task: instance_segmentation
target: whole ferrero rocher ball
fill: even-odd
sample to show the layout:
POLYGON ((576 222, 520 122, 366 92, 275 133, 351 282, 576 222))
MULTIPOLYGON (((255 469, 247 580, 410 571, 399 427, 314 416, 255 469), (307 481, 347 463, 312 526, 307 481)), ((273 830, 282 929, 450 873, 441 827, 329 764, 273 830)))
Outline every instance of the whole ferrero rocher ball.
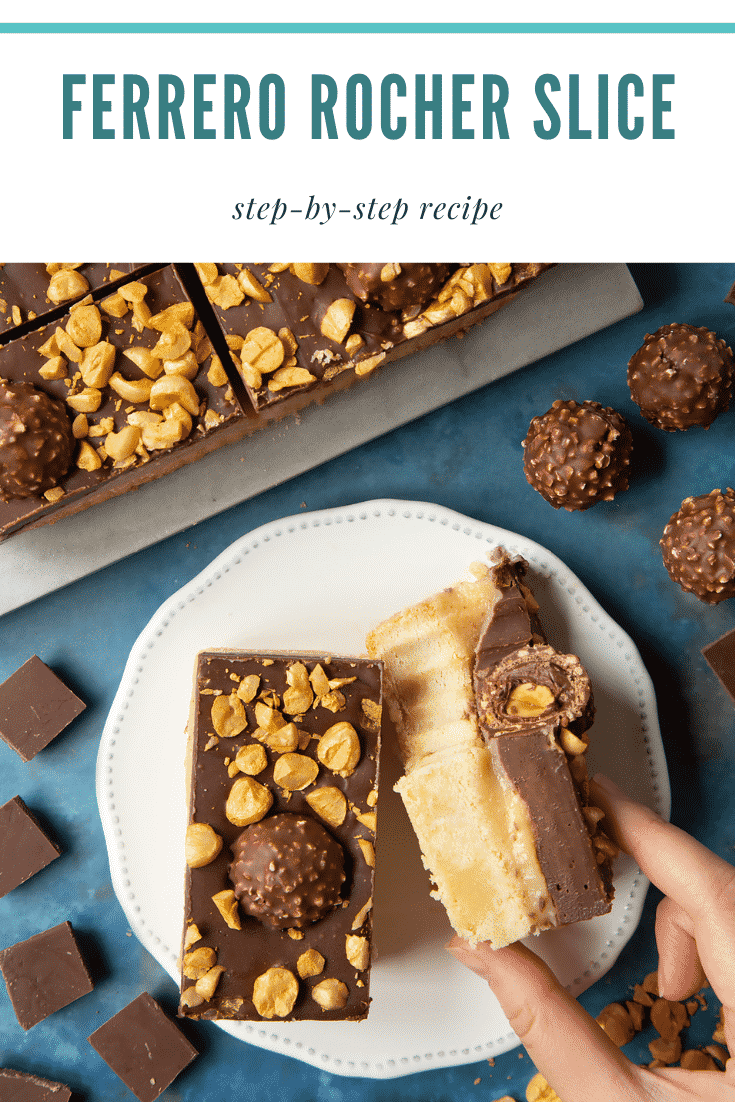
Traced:
POLYGON ((704 327, 673 323, 661 327, 653 334, 647 334, 642 345, 629 360, 628 381, 632 399, 640 408, 642 416, 653 425, 666 431, 685 430, 695 425, 707 428, 719 414, 728 409, 733 373, 733 355, 726 343, 704 327))
POLYGON ((546 413, 533 419, 524 442, 524 468, 527 480, 552 506, 570 511, 586 510, 598 502, 612 500, 615 494, 628 488, 628 472, 633 443, 631 433, 623 417, 615 410, 593 401, 556 400, 546 413))
POLYGON ((707 603, 716 604, 735 595, 735 491, 729 488, 722 493, 718 488, 707 494, 687 498, 667 524, 660 542, 664 564, 672 580, 707 603))
POLYGON ((70 421, 63 403, 54 399, 27 381, 13 382, 0 379, 0 497, 6 500, 39 496, 59 483, 71 464, 75 444, 70 421))
POLYGON ((446 281, 453 270, 454 265, 437 263, 379 263, 346 263, 340 265, 351 291, 363 302, 372 302, 387 312, 419 313, 446 281))
POLYGON ((233 860, 228 873, 243 911, 268 926, 282 929, 306 927, 324 917, 341 901, 341 890, 345 877, 343 848, 322 825, 308 815, 281 813, 266 818, 245 828, 232 845, 233 860))

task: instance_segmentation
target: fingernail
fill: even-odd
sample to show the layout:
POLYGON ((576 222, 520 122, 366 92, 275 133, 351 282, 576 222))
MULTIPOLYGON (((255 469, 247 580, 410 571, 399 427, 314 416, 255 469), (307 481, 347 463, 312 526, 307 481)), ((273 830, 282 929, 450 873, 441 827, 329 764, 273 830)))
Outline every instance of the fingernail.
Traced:
POLYGON ((445 947, 445 950, 453 955, 458 957, 472 955, 472 949, 468 944, 458 937, 454 937, 445 947))
POLYGON ((611 795, 616 796, 625 796, 624 792, 617 784, 604 774, 597 772, 592 778, 592 783, 596 784, 606 792, 611 795))

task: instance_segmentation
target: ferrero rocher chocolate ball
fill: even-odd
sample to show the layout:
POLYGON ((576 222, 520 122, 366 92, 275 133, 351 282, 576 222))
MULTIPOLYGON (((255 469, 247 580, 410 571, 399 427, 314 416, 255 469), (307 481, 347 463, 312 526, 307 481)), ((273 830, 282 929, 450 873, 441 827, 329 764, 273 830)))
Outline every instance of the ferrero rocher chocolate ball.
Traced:
POLYGON ((39 496, 59 483, 70 466, 75 443, 69 418, 63 403, 52 398, 28 382, 10 382, 0 379, 0 497, 6 500, 39 496))
POLYGON ((524 442, 524 468, 527 480, 552 506, 570 511, 582 511, 601 501, 613 500, 615 494, 628 488, 628 471, 632 449, 632 435, 623 417, 615 410, 593 401, 585 401, 581 405, 573 400, 556 400, 546 414, 533 418, 524 442))
POLYGON ((340 844, 314 819, 306 815, 280 813, 266 818, 245 828, 235 841, 232 848, 234 858, 229 870, 229 875, 242 910, 266 925, 280 929, 305 927, 321 919, 340 902, 342 885, 345 879, 344 852, 340 844))
POLYGON ((723 494, 718 488, 707 494, 686 498, 680 508, 671 518, 660 541, 664 563, 672 579, 686 591, 711 604, 716 604, 735 595, 735 492, 728 487, 723 494))
POLYGON ((348 285, 357 298, 364 302, 376 303, 380 308, 388 312, 419 313, 448 278, 454 266, 449 264, 427 263, 346 263, 340 265, 346 277, 348 285))
POLYGON ((707 428, 719 414, 728 409, 733 372, 733 355, 726 343, 704 327, 673 323, 659 328, 655 333, 646 335, 643 345, 631 357, 628 367, 628 382, 633 400, 640 408, 643 417, 653 425, 667 431, 685 430, 696 424, 707 428))

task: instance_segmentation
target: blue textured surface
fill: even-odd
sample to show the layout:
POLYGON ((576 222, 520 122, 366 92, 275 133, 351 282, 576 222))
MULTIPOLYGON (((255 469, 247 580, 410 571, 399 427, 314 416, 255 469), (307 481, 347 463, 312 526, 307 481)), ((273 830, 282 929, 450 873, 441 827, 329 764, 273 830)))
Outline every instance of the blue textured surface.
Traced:
MULTIPOLYGON (((663 528, 684 497, 735 483, 735 409, 721 416, 709 431, 666 434, 647 426, 630 400, 624 365, 645 334, 672 320, 706 326, 735 343, 735 309, 721 301, 735 279, 735 265, 639 265, 632 268, 646 304, 642 313, 216 517, 0 619, 0 682, 35 652, 89 704, 86 713, 29 764, 0 742, 0 804, 18 793, 42 818, 65 851, 50 867, 0 901, 0 949, 65 919, 72 920, 96 982, 95 991, 23 1034, 0 984, 0 1064, 68 1082, 77 1102, 123 1102, 133 1097, 88 1045, 85 1037, 144 989, 175 1012, 175 985, 131 935, 112 889, 93 787, 98 738, 133 641, 161 603, 240 535, 268 521, 299 512, 385 497, 432 501, 529 536, 560 556, 637 643, 654 681, 672 783, 674 820, 730 861, 735 847, 735 710, 699 652, 702 646, 735 626, 735 601, 712 608, 681 592, 667 577, 657 546, 663 528), (523 474, 520 444, 532 415, 545 411, 556 397, 597 400, 626 414, 635 436, 634 471, 629 492, 580 515, 555 511, 528 487, 523 474)), ((521 1048, 488 1062, 385 1081, 340 1078, 239 1042, 209 1023, 184 1023, 183 1028, 202 1054, 162 1097, 180 1102, 279 1097, 284 1102, 383 1102, 390 1099, 461 1102, 510 1094, 521 1100, 533 1069, 521 1048)), ((657 966, 653 932, 656 893, 650 893, 640 927, 610 973, 581 998, 593 1014, 611 1000, 629 998, 633 983, 657 966)), ((710 1038, 713 1015, 697 1014, 690 1034, 695 1044, 710 1038)), ((626 1049, 639 1063, 649 1059, 646 1032, 626 1049)))

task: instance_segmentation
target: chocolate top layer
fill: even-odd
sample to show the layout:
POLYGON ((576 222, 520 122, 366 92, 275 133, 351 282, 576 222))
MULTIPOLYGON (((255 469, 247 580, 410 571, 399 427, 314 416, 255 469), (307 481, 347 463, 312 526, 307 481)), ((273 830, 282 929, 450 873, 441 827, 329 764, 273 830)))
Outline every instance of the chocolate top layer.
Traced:
POLYGON ((129 277, 132 272, 142 267, 142 263, 87 262, 79 263, 10 263, 0 264, 0 345, 20 328, 25 330, 38 319, 50 314, 63 312, 63 306, 85 296, 88 292, 114 286, 129 277))
POLYGON ((241 409, 173 265, 123 285, 118 293, 99 292, 92 309, 80 304, 54 321, 0 347, 0 377, 31 384, 68 408, 77 433, 74 458, 60 484, 65 494, 51 501, 37 498, 0 502, 0 535, 74 504, 110 483, 133 487, 175 466, 174 453, 205 451, 210 437, 242 419, 241 409), (149 358, 165 333, 146 324, 170 309, 181 311, 190 346, 180 359, 196 361, 178 383, 187 393, 189 424, 180 412, 179 434, 165 431, 167 423, 163 399, 153 401, 146 387, 163 386, 168 378, 159 355, 154 369, 149 358), (82 312, 99 315, 101 349, 111 355, 113 372, 96 379, 86 368, 85 359, 95 348, 73 349, 66 338, 82 312), (114 442, 123 430, 130 437, 135 420, 141 433, 138 447, 124 458, 113 458, 114 445, 107 451, 108 434, 114 442), (161 418, 162 432, 144 422, 161 418), (66 351, 55 354, 59 339, 66 351))
MULTIPOLYGON (((459 268, 447 279, 439 282, 426 309, 410 306, 408 321, 401 309, 387 309, 369 299, 365 288, 351 276, 356 292, 341 265, 235 263, 197 264, 197 270, 255 410, 261 412, 275 405, 287 408, 290 397, 309 389, 316 397, 327 384, 333 389, 342 372, 364 376, 383 362, 416 348, 423 347, 452 332, 469 327, 492 302, 500 302, 536 277, 547 265, 530 263, 501 265, 478 263, 459 268)), ((418 266, 434 269, 437 276, 442 265, 418 266)), ((363 270, 368 265, 352 265, 363 270)))
POLYGON ((340 902, 342 886, 345 880, 344 851, 337 841, 311 816, 285 813, 271 816, 246 828, 238 837, 232 847, 234 859, 228 872, 241 907, 245 912, 264 923, 281 929, 305 927, 319 920, 340 902))
POLYGON ((201 936, 192 946, 216 947, 218 966, 224 967, 213 997, 190 1006, 187 993, 194 981, 184 977, 180 1014, 192 1018, 263 1020, 253 1000, 255 982, 271 968, 285 969, 298 978, 299 994, 287 1019, 356 1020, 366 1017, 369 1003, 369 969, 356 967, 347 956, 347 937, 371 938, 372 904, 382 666, 373 661, 332 656, 206 652, 198 656, 192 740, 190 820, 210 825, 224 844, 212 862, 186 871, 186 920, 201 936), (227 815, 227 802, 234 786, 250 777, 271 795, 270 817, 321 822, 344 853, 345 883, 338 886, 340 906, 330 905, 321 918, 300 929, 292 922, 285 929, 247 913, 241 904, 241 929, 229 928, 214 898, 233 888, 230 853, 244 833, 227 815), (325 734, 339 724, 351 725, 360 743, 359 761, 336 761, 326 753, 325 734), (217 735, 213 717, 213 701, 239 691, 245 714, 235 726, 236 735, 217 735), (284 759, 299 757, 312 761, 313 781, 302 788, 286 788, 279 780, 284 759), (336 979, 348 987, 347 1005, 326 1010, 311 997, 314 986, 325 979, 336 979), (295 721, 299 741, 296 753, 285 752, 279 737, 291 730, 271 724, 270 708, 295 721), (301 975, 298 961, 311 949, 324 958, 323 971, 301 975), (249 774, 231 770, 240 761, 249 774), (247 688, 255 685, 256 695, 251 699, 247 688), (255 765, 242 760, 253 753, 255 765), (312 680, 297 677, 305 671, 312 680))
POLYGON ((652 424, 666 431, 684 430, 694 425, 709 426, 719 414, 728 409, 733 372, 733 358, 731 350, 724 341, 705 328, 685 324, 671 323, 646 336, 643 344, 630 359, 628 367, 628 381, 633 401, 639 405, 642 415, 652 424))
POLYGON ((383 311, 402 311, 405 316, 412 316, 428 303, 452 272, 454 265, 433 263, 345 263, 338 265, 344 272, 349 288, 361 302, 375 302, 383 311))
POLYGON ((521 557, 513 561, 506 557, 493 567, 493 582, 500 591, 500 595, 482 629, 475 654, 475 676, 479 678, 487 677, 502 659, 520 647, 536 643, 546 643, 546 638, 538 616, 538 604, 523 581, 528 565, 521 557))
POLYGON ((660 542, 664 563, 671 578, 687 592, 691 592, 707 603, 716 604, 735 595, 735 491, 729 488, 723 493, 718 488, 707 494, 687 498, 667 524, 660 542))
POLYGON ((502 735, 491 742, 493 755, 528 809, 534 832, 539 860, 561 926, 608 912, 613 894, 610 860, 598 862, 589 839, 589 829, 563 753, 551 734, 536 731, 520 739, 502 735))
POLYGON ((46 490, 58 485, 71 464, 75 444, 70 421, 63 403, 52 398, 27 381, 10 382, 0 379, 0 495, 6 501, 12 498, 40 497, 46 490))
POLYGON ((582 511, 601 501, 613 500, 615 494, 628 488, 628 471, 632 449, 632 435, 623 417, 615 410, 593 401, 578 402, 557 400, 545 414, 533 419, 524 442, 524 469, 528 483, 556 508, 564 508, 568 511, 582 511))

